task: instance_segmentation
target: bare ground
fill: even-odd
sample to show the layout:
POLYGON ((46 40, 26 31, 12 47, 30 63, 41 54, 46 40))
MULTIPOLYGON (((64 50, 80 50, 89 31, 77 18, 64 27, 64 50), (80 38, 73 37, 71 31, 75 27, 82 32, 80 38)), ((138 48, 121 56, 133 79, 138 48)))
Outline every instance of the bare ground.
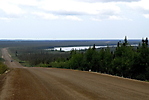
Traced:
POLYGON ((22 66, 17 62, 10 62, 11 58, 8 54, 7 50, 3 48, 3 55, 6 61, 6 63, 12 70, 8 73, 1 76, 0 77, 0 100, 149 100, 149 83, 140 81, 122 78, 104 74, 88 72, 64 69, 48 68, 39 68, 35 67, 31 68, 27 68, 22 66))

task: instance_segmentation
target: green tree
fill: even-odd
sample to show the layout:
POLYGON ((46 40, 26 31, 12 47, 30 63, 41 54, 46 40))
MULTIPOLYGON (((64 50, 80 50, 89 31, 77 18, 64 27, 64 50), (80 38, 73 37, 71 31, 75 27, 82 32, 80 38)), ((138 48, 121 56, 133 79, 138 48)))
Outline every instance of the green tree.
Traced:
POLYGON ((99 53, 99 72, 105 72, 105 67, 104 69, 105 63, 104 59, 105 55, 105 50, 106 49, 102 48, 99 53))
POLYGON ((99 54, 94 48, 93 51, 94 49, 92 56, 91 63, 90 61, 91 65, 91 70, 97 72, 99 72, 99 66, 100 68, 99 59, 99 54))
POLYGON ((83 54, 75 52, 73 52, 69 61, 69 65, 71 69, 78 69, 83 70, 83 66, 82 68, 83 62, 83 54))
POLYGON ((107 47, 105 51, 104 60, 104 65, 105 63, 104 68, 106 73, 111 73, 112 71, 111 67, 111 63, 113 59, 113 54, 111 52, 109 47, 107 47))
POLYGON ((94 50, 91 48, 90 48, 85 52, 84 57, 84 64, 85 70, 87 70, 91 69, 91 65, 92 67, 91 63, 93 56, 92 57, 94 50))
POLYGON ((134 51, 133 47, 131 47, 127 41, 126 36, 123 44, 120 44, 120 46, 116 48, 115 55, 115 57, 113 61, 112 62, 112 66, 114 70, 113 72, 115 75, 115 73, 121 76, 130 77, 131 77, 130 70, 134 62, 134 51))
POLYGON ((135 56, 134 60, 135 60, 132 70, 133 72, 132 71, 133 75, 133 78, 140 79, 140 80, 144 80, 148 79, 147 76, 148 78, 147 74, 148 75, 149 59, 148 61, 149 57, 149 49, 147 44, 143 38, 142 40, 142 46, 138 47, 137 51, 137 55, 136 53, 135 56))

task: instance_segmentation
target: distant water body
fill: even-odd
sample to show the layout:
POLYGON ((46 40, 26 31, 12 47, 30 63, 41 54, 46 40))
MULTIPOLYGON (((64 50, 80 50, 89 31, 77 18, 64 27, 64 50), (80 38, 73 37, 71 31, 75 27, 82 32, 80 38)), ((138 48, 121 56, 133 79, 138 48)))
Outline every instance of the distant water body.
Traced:
MULTIPOLYGON (((78 46, 72 47, 74 46, 70 47, 55 47, 51 49, 45 49, 48 50, 58 50, 58 52, 61 48, 62 51, 66 51, 77 50, 83 50, 88 49, 94 47, 92 46, 78 46)), ((106 48, 107 46, 95 46, 95 48, 106 48)), ((109 46, 107 47, 117 47, 117 45, 111 45, 109 46)), ((132 44, 134 45, 130 45, 133 46, 138 46, 138 44, 132 44)))

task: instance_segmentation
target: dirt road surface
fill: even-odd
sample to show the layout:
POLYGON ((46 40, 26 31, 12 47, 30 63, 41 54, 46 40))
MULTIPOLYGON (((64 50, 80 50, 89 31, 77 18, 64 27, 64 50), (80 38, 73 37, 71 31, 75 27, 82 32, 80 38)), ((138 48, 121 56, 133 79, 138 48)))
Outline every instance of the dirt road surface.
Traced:
POLYGON ((42 68, 34 67, 30 68, 21 66, 18 62, 15 61, 11 62, 12 59, 10 55, 8 54, 7 49, 3 49, 2 52, 3 56, 6 61, 5 62, 8 66, 8 67, 12 69, 10 72, 5 75, 1 75, 0 78, 0 100, 149 100, 149 84, 148 82, 144 82, 128 79, 102 74, 90 72, 86 72, 73 70, 66 69, 46 68, 42 68))

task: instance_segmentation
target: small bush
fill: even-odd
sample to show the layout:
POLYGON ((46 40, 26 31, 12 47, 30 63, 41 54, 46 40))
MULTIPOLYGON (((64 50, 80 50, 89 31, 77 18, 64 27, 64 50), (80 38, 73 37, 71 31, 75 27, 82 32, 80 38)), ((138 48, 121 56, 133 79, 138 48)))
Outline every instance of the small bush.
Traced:
POLYGON ((64 68, 69 69, 69 65, 67 60, 66 62, 60 61, 61 62, 54 61, 56 62, 52 62, 51 61, 50 66, 57 68, 64 68))

